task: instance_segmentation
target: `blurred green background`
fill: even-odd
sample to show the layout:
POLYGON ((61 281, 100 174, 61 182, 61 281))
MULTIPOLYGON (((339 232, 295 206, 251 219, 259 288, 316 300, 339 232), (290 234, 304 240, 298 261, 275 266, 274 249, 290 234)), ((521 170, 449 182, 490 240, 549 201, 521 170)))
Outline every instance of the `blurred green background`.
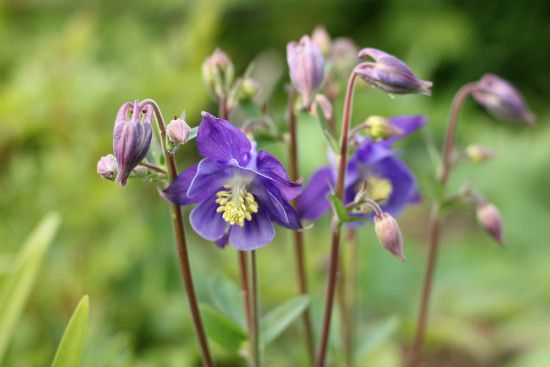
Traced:
MULTIPOLYGON (((550 136, 548 99, 550 95, 550 3, 546 1, 403 0, 377 1, 275 1, 271 2, 204 0, 195 2, 172 0, 112 1, 16 0, 0 2, 0 280, 9 274, 12 260, 30 231, 45 213, 58 210, 64 223, 47 257, 4 360, 4 366, 27 367, 48 365, 67 321, 82 294, 91 295, 91 320, 82 366, 196 366, 200 363, 180 279, 166 202, 159 198, 154 185, 132 180, 125 190, 98 177, 94 168, 99 157, 111 151, 113 122, 119 106, 127 100, 154 98, 167 116, 187 111, 187 122, 194 127, 200 120, 200 110, 217 111, 201 80, 200 63, 218 45, 228 52, 240 73, 259 53, 271 60, 272 74, 279 77, 269 110, 283 117, 285 99, 284 84, 288 82, 285 58, 286 43, 312 31, 315 26, 323 23, 333 37, 350 36, 359 46, 381 48, 403 59, 423 78, 434 82, 433 97, 411 96, 392 98, 366 87, 358 88, 353 120, 357 124, 370 114, 426 114, 430 120, 425 130, 400 145, 404 158, 418 175, 426 201, 407 210, 400 220, 405 237, 408 261, 401 265, 377 244, 369 224, 359 231, 360 250, 359 263, 360 333, 372 336, 359 360, 361 366, 399 367, 404 347, 412 338, 423 270, 430 184, 436 168, 427 152, 426 141, 441 147, 450 101, 457 88, 489 71, 502 75, 520 89, 539 118, 533 128, 495 121, 471 100, 466 104, 460 119, 458 147, 477 142, 496 149, 499 158, 482 166, 463 164, 450 181, 455 190, 467 178, 502 210, 507 247, 502 250, 476 226, 473 209, 464 205, 447 218, 434 292, 427 343, 427 366, 536 367, 550 364, 550 244, 544 236, 549 234, 550 136), (394 331, 377 344, 372 337, 383 328, 394 331)), ((268 311, 296 293, 289 232, 280 230, 275 242, 260 252, 262 310, 268 311)), ((201 301, 209 302, 208 281, 214 269, 238 280, 235 250, 220 250, 189 231, 192 264, 201 301)), ((315 321, 319 330, 325 275, 323 265, 328 254, 328 222, 326 218, 306 234, 315 321)), ((301 366, 306 361, 298 322, 265 352, 267 366, 301 366)), ((325 161, 325 145, 315 122, 304 118, 299 127, 302 174, 306 177, 325 161)), ((220 365, 237 366, 243 362, 214 346, 220 365)), ((180 168, 198 157, 191 144, 180 152, 180 168)), ((281 159, 286 160, 285 146, 269 144, 281 159)))

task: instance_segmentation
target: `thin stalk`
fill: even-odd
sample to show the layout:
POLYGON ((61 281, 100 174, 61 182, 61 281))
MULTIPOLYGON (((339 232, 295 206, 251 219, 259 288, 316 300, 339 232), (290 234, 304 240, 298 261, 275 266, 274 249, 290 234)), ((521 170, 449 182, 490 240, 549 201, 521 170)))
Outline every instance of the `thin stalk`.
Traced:
MULTIPOLYGON (((341 224, 337 220, 336 216, 333 216, 332 224, 330 261, 325 303, 325 309, 320 345, 318 351, 316 363, 316 367, 324 367, 326 359, 334 299, 338 275, 340 239, 341 224)), ((349 132, 354 87, 357 75, 353 71, 348 82, 345 99, 342 126, 340 145, 341 150, 340 153, 337 178, 336 193, 337 197, 343 201, 344 186, 347 163, 349 132)))
MULTIPOLYGON (((253 363, 252 359, 254 354, 253 343, 254 325, 252 307, 251 303, 250 284, 248 272, 248 264, 246 252, 242 251, 238 251, 238 259, 241 282, 241 290, 243 301, 246 322, 248 334, 250 341, 250 355, 249 364, 253 363)), ((229 120, 229 112, 227 104, 227 97, 225 96, 219 99, 219 113, 222 119, 229 120)))
POLYGON ((355 229, 349 229, 347 239, 350 247, 350 261, 348 265, 350 269, 349 274, 349 280, 346 288, 347 292, 347 297, 349 318, 349 323, 347 331, 347 337, 349 341, 349 356, 350 366, 355 366, 355 350, 354 346, 355 338, 355 326, 358 320, 356 313, 358 308, 357 305, 357 293, 358 271, 358 260, 359 262, 357 237, 355 229))
POLYGON ((167 171, 163 168, 143 161, 138 164, 140 165, 147 168, 159 173, 166 175, 167 175, 167 171))
MULTIPOLYGON (((213 367, 214 363, 209 350, 208 344, 199 309, 193 281, 189 258, 182 214, 179 206, 174 204, 170 204, 172 224, 177 246, 182 277, 194 326, 199 343, 202 355, 203 365, 207 367, 213 367)), ((141 106, 150 105, 153 107, 160 135, 161 142, 167 166, 168 174, 171 182, 173 182, 177 176, 177 169, 175 159, 173 155, 169 154, 166 145, 166 126, 159 107, 155 101, 149 99, 142 101, 141 106)))
MULTIPOLYGON (((427 261, 417 322, 417 326, 414 340, 409 354, 407 367, 415 367, 419 366, 421 359, 423 343, 428 318, 429 304, 438 252, 440 236, 440 203, 434 203, 431 211, 429 229, 427 261)), ((451 107, 442 160, 442 171, 439 177, 439 181, 443 192, 445 192, 448 180, 453 167, 452 154, 456 137, 456 132, 459 114, 461 107, 468 96, 477 89, 476 83, 468 83, 459 89, 454 98, 451 107)))
MULTIPOLYGON (((289 131, 290 135, 289 154, 290 161, 289 164, 290 178, 296 181, 299 177, 298 154, 297 129, 296 116, 294 107, 296 99, 296 91, 291 87, 288 104, 289 131)), ((299 291, 301 295, 309 295, 307 275, 305 264, 305 257, 303 232, 299 231, 292 231, 294 246, 296 274, 297 275, 299 291)), ((302 318, 305 335, 305 340, 307 351, 311 366, 315 361, 315 351, 313 330, 310 307, 307 307, 302 315, 302 318)), ((290 203, 296 208, 296 199, 290 203)))
POLYGON ((251 262, 252 294, 252 305, 253 318, 254 342, 253 340, 254 348, 254 367, 262 367, 261 347, 260 332, 259 325, 259 321, 258 282, 257 268, 256 253, 256 249, 251 252, 251 262))

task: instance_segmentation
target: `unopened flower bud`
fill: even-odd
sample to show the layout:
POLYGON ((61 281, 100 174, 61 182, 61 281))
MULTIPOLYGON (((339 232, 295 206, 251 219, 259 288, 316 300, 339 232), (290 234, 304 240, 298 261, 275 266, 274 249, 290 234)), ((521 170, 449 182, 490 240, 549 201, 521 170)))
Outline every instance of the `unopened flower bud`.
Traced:
POLYGON ((332 44, 329 58, 332 68, 339 76, 343 76, 347 77, 353 68, 357 63, 357 55, 358 51, 357 47, 354 42, 350 39, 345 37, 341 37, 335 39, 332 44))
POLYGON ((150 145, 152 137, 152 126, 151 126, 153 110, 151 105, 146 105, 141 109, 137 100, 133 103, 127 102, 120 108, 115 122, 113 144, 114 155, 118 164, 118 174, 115 181, 124 187, 128 177, 132 171, 147 155, 150 145), (129 117, 130 110, 132 110, 132 116, 129 117))
POLYGON ((97 173, 103 178, 107 180, 113 181, 116 179, 118 172, 118 167, 116 159, 113 154, 109 154, 101 157, 97 164, 97 173))
POLYGON ((300 94, 302 98, 302 103, 304 108, 309 108, 312 102, 313 97, 315 93, 322 84, 324 77, 324 59, 318 46, 314 44, 308 36, 303 36, 299 42, 291 42, 287 44, 287 60, 290 72, 290 76, 293 86, 300 94))
POLYGON ((238 99, 241 101, 250 101, 254 97, 255 97, 258 92, 260 88, 260 84, 255 80, 249 77, 244 78, 240 84, 238 92, 238 99))
POLYGON ((369 135, 375 140, 384 140, 389 138, 403 135, 404 131, 392 125, 389 120, 381 116, 370 116, 364 123, 369 135))
POLYGON ((327 56, 331 49, 331 40, 330 36, 324 26, 317 26, 314 30, 311 37, 313 43, 317 45, 323 55, 327 56))
POLYGON ((360 75, 364 81, 385 92, 392 94, 403 94, 418 93, 427 95, 431 95, 431 90, 432 82, 420 80, 404 62, 393 56, 382 51, 372 48, 364 48, 359 53, 359 58, 364 58, 368 56, 376 62, 364 62, 356 69, 356 73, 360 75))
POLYGON ((181 118, 176 117, 170 121, 166 128, 167 130, 167 137, 170 143, 177 144, 186 144, 188 136, 191 129, 187 123, 181 118))
POLYGON ((468 159, 472 162, 476 163, 480 163, 494 158, 496 154, 495 155, 495 151, 484 146, 476 144, 473 144, 468 146, 465 150, 465 154, 468 159))
POLYGON ((401 232, 397 222, 389 213, 385 212, 374 216, 374 228, 378 239, 385 248, 395 256, 402 261, 404 261, 405 257, 403 253, 403 240, 401 232))
POLYGON ((491 203, 483 201, 477 204, 476 213, 477 218, 478 222, 485 230, 488 233, 501 245, 504 243, 503 234, 501 215, 496 206, 491 203))
POLYGON ((522 122, 531 125, 535 122, 535 117, 519 92, 507 81, 494 74, 485 74, 477 83, 477 88, 473 95, 474 99, 488 110, 492 114, 499 118, 522 122))
POLYGON ((313 103, 310 110, 311 115, 317 118, 319 114, 316 112, 320 109, 322 113, 325 120, 329 120, 332 119, 333 113, 333 108, 331 103, 326 96, 318 93, 315 97, 315 103, 313 103))
POLYGON ((234 78, 234 66, 227 54, 218 48, 212 53, 212 55, 206 58, 202 65, 202 71, 203 79, 212 93, 219 98, 222 98, 226 96, 234 78))

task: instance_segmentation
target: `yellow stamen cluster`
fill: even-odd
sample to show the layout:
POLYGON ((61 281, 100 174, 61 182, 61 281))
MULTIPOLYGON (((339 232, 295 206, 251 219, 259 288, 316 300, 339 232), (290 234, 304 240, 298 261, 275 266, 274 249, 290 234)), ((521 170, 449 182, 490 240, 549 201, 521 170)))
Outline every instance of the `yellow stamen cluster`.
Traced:
POLYGON ((370 176, 367 180, 366 191, 369 198, 377 202, 382 202, 388 199, 393 192, 393 188, 391 182, 387 179, 375 176, 370 176))
POLYGON ((252 214, 257 213, 259 207, 253 195, 247 191, 244 187, 235 185, 226 185, 224 190, 218 192, 216 201, 219 205, 216 211, 221 214, 224 220, 231 225, 237 225, 241 227, 244 226, 245 220, 251 221, 252 217, 252 214))

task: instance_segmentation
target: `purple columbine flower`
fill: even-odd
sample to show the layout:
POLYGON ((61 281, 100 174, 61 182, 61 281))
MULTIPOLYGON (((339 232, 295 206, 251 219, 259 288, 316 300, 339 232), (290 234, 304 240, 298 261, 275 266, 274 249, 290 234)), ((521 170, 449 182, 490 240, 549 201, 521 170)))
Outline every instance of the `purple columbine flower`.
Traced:
POLYGON ((484 106, 487 110, 498 118, 523 122, 529 125, 534 123, 535 117, 519 92, 507 81, 494 74, 485 74, 476 85, 477 87, 473 94, 474 99, 479 103, 484 106))
POLYGON ((193 165, 181 173, 177 178, 163 193, 166 199, 178 205, 200 204, 192 210, 190 217, 191 225, 199 235, 208 240, 215 241, 218 246, 223 247, 228 243, 240 250, 252 250, 270 244, 275 234, 272 222, 287 228, 296 230, 301 228, 299 217, 288 201, 293 199, 301 192, 301 184, 292 182, 280 161, 268 152, 263 150, 256 152, 255 143, 251 142, 244 133, 227 121, 203 112, 203 118, 198 130, 197 139, 198 152, 205 158, 197 165, 193 165))
POLYGON ((121 106, 118 112, 115 123, 113 141, 113 150, 118 166, 118 173, 116 181, 124 187, 128 177, 132 171, 146 156, 149 149, 152 137, 152 118, 153 110, 151 106, 147 105, 141 110, 138 100, 133 103, 128 102, 121 106), (131 109, 131 117, 128 115, 131 109))
POLYGON ((364 81, 385 92, 392 94, 403 94, 418 93, 427 95, 431 95, 431 90, 432 82, 420 80, 404 62, 394 56, 377 49, 371 48, 363 48, 359 53, 359 58, 364 58, 368 56, 376 62, 365 62, 355 69, 357 74, 361 76, 364 81))
MULTIPOLYGON (((355 202, 358 195, 364 195, 380 204, 382 210, 396 217, 408 204, 418 202, 420 197, 415 178, 406 165, 396 157, 392 149, 393 143, 419 129, 427 122, 423 116, 402 116, 388 119, 396 128, 401 130, 404 134, 375 142, 366 137, 357 150, 349 160, 345 182, 344 204, 349 204, 355 202)), ((321 168, 315 172, 311 178, 309 183, 297 200, 298 211, 302 219, 315 220, 319 218, 330 209, 330 204, 327 198, 335 186, 336 170, 335 164, 321 168)), ((355 213, 354 215, 368 219, 372 219, 374 213, 355 213)))
POLYGON ((290 76, 293 86, 300 94, 302 98, 302 103, 305 108, 309 108, 312 102, 313 96, 322 84, 324 77, 324 59, 318 46, 312 42, 309 36, 303 36, 299 42, 291 42, 287 44, 287 60, 290 72, 290 76))

